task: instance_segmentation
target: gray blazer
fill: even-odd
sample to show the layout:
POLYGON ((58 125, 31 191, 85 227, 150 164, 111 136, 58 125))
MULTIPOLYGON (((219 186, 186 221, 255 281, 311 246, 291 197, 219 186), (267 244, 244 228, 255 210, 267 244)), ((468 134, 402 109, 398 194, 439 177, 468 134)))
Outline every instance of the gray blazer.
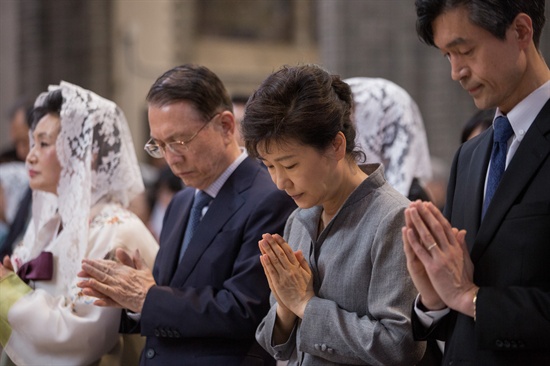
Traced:
POLYGON ((404 224, 403 212, 410 202, 385 181, 382 165, 374 164, 361 167, 369 176, 350 196, 337 214, 318 237, 317 230, 322 208, 298 209, 289 217, 285 229, 285 238, 294 250, 302 250, 313 272, 315 296, 308 303, 303 318, 296 325, 288 341, 284 344, 274 346, 272 336, 276 315, 276 302, 271 296, 272 308, 256 330, 256 340, 277 360, 289 360, 289 365, 339 365, 344 364, 393 365, 414 365, 423 355, 425 344, 413 340, 410 322, 410 305, 416 295, 416 291, 407 271, 401 236, 401 228, 404 224))

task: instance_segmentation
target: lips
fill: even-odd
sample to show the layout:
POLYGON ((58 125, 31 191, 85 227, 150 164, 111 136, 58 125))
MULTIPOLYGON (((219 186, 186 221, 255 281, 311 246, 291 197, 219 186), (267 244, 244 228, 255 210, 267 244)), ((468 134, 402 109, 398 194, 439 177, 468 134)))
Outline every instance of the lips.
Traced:
POLYGON ((301 194, 293 195, 289 194, 289 195, 292 199, 296 201, 297 200, 302 197, 303 193, 301 194))
POLYGON ((32 178, 39 174, 37 171, 33 170, 29 170, 28 173, 30 178, 32 178))

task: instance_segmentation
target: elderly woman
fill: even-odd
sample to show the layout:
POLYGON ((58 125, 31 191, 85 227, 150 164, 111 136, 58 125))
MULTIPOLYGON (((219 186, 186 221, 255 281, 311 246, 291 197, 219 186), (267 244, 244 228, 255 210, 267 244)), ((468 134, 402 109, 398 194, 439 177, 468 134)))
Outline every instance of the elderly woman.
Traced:
POLYGON ((385 365, 413 365, 421 358, 425 345, 413 342, 410 326, 410 303, 416 292, 407 272, 400 231, 405 222, 403 212, 409 201, 386 182, 382 164, 358 165, 357 160, 363 156, 355 147, 355 131, 351 120, 352 96, 349 86, 339 78, 314 65, 285 67, 269 76, 251 97, 247 105, 242 130, 247 149, 263 161, 277 186, 293 198, 299 207, 288 219, 283 238, 277 235, 265 234, 259 244, 262 254, 261 261, 272 291, 272 307, 257 330, 256 336, 259 343, 278 360, 289 360, 290 365, 329 365, 352 364, 385 365))
POLYGON ((31 148, 26 160, 33 196, 33 215, 23 240, 15 249, 11 258, 5 258, 0 268, 0 291, 2 298, 0 309, 0 341, 7 355, 17 364, 70 365, 111 364, 129 364, 137 361, 124 355, 118 329, 121 313, 120 309, 102 308, 92 305, 93 299, 83 296, 76 285, 81 259, 112 257, 116 248, 139 251, 145 263, 152 265, 158 245, 143 223, 126 208, 134 197, 144 189, 128 126, 122 111, 113 103, 77 86, 63 82, 58 86, 53 86, 37 99, 33 113, 31 148))

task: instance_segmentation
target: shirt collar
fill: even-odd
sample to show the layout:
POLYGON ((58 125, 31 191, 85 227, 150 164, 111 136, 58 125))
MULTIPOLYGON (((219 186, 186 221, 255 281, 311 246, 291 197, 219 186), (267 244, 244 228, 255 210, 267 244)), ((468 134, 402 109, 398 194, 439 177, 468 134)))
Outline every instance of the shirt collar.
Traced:
MULTIPOLYGON (((246 150, 241 147, 241 153, 227 168, 218 178, 217 180, 213 182, 210 186, 203 190, 207 193, 207 194, 214 198, 215 198, 227 180, 240 164, 245 160, 248 155, 246 150)), ((196 189, 195 195, 198 191, 196 189)))
MULTIPOLYGON (((550 98, 550 81, 549 80, 530 94, 519 103, 506 115, 514 131, 515 138, 520 141, 521 141, 539 113, 550 98)), ((497 107, 495 118, 499 116, 505 116, 497 107)))

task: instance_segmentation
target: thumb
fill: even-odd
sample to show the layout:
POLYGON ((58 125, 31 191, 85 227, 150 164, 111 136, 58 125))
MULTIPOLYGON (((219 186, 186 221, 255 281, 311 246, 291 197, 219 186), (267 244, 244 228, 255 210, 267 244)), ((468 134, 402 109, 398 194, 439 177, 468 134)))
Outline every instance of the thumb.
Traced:
POLYGON ((140 253, 139 249, 136 249, 134 253, 133 260, 134 265, 135 263, 135 268, 139 270, 144 269, 148 269, 148 267, 144 261, 143 260, 140 253))
POLYGON ((302 251, 300 250, 299 250, 295 252, 296 259, 297 259, 299 263, 301 268, 305 270, 308 274, 311 274, 311 270, 308 263, 305 258, 302 251))
POLYGON ((124 265, 134 268, 134 264, 132 259, 128 253, 123 249, 121 248, 117 248, 115 254, 118 261, 124 265))

